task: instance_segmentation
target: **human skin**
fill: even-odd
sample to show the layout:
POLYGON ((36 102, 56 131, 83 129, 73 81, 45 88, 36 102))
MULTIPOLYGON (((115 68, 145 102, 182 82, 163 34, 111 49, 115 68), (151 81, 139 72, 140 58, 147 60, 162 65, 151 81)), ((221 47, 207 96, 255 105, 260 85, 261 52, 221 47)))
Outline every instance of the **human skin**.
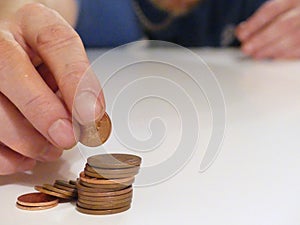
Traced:
POLYGON ((83 45, 80 38, 71 25, 75 25, 77 8, 73 0, 56 1, 52 0, 37 1, 23 0, 2 0, 0 4, 0 114, 0 175, 5 175, 32 169, 37 161, 52 161, 60 157, 64 149, 71 149, 76 143, 75 133, 73 128, 72 117, 80 124, 85 125, 94 121, 96 117, 101 117, 105 111, 105 104, 101 87, 94 73, 88 69, 90 65, 83 45))
POLYGON ((254 58, 259 59, 271 58, 274 59, 298 59, 300 56, 300 0, 270 0, 264 4, 246 21, 240 24, 236 31, 237 36, 240 40, 242 44, 242 51, 246 54, 254 58))

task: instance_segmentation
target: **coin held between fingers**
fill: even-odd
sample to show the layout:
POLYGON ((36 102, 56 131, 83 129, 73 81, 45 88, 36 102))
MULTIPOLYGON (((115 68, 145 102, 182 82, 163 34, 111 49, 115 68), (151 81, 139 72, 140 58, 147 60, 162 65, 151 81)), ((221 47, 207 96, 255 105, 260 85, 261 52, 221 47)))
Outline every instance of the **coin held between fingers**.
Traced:
POLYGON ((80 140, 81 143, 87 146, 92 147, 96 147, 101 145, 105 143, 109 137, 112 129, 112 126, 111 121, 107 113, 105 113, 102 118, 97 120, 93 123, 88 125, 81 125, 80 140))

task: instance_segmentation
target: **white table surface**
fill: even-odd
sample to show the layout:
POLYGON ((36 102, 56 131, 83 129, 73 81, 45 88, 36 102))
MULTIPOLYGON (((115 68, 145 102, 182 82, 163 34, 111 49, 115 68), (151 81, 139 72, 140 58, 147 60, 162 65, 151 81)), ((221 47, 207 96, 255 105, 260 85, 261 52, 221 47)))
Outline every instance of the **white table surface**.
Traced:
MULTIPOLYGON (((193 49, 193 51, 202 57, 212 69, 223 91, 226 107, 226 130, 220 153, 215 161, 208 170, 200 173, 200 163, 205 153, 212 129, 212 117, 206 99, 193 85, 187 76, 174 75, 174 82, 185 88, 194 104, 199 120, 199 141, 191 158, 184 167, 172 177, 157 184, 142 186, 145 179, 141 173, 137 180, 138 184, 134 191, 134 198, 132 208, 124 213, 108 216, 90 216, 81 214, 75 210, 74 205, 67 203, 61 204, 57 207, 46 211, 33 212, 21 211, 15 207, 15 201, 18 195, 32 191, 35 184, 51 183, 56 179, 74 179, 83 168, 86 156, 105 152, 105 151, 134 153, 143 156, 143 167, 153 167, 156 172, 154 167, 173 155, 181 135, 180 116, 167 101, 152 97, 140 101, 130 111, 128 119, 133 136, 140 140, 150 138, 149 122, 155 117, 160 118, 164 123, 166 128, 163 141, 156 149, 147 152, 133 151, 118 142, 116 131, 121 126, 117 121, 126 120, 128 112, 126 101, 118 105, 114 113, 113 103, 119 102, 115 98, 124 87, 130 89, 132 97, 140 95, 152 90, 153 80, 166 77, 168 82, 173 73, 172 69, 145 65, 125 69, 115 76, 104 86, 107 103, 107 111, 113 117, 114 131, 108 142, 100 148, 88 149, 80 146, 64 154, 60 161, 53 163, 39 164, 32 173, 0 177, 1 205, 0 216, 2 224, 51 225, 62 224, 139 225, 167 224, 180 225, 184 224, 195 225, 203 224, 208 225, 255 225, 300 224, 300 62, 273 62, 269 61, 259 62, 244 58, 239 51, 228 49, 219 50, 211 49, 193 49), (145 72, 147 77, 153 73, 153 77, 141 87, 134 90, 135 86, 126 86, 129 82, 136 81, 139 74, 145 72), (124 104, 124 112, 116 110, 124 104)), ((183 57, 181 51, 161 48, 152 51, 142 46, 134 49, 128 48, 117 50, 112 63, 100 63, 102 68, 95 68, 102 82, 108 71, 115 63, 130 59, 138 59, 144 55, 154 58, 158 55, 183 63, 189 68, 195 68, 198 61, 183 57)), ((90 59, 95 60, 105 50, 89 50, 90 59)), ((172 94, 168 84, 165 89, 157 95, 172 94)), ((179 98, 174 104, 179 107, 185 103, 179 98)), ((154 133, 159 127, 153 126, 154 133)), ((207 71, 196 71, 201 74, 207 71)))

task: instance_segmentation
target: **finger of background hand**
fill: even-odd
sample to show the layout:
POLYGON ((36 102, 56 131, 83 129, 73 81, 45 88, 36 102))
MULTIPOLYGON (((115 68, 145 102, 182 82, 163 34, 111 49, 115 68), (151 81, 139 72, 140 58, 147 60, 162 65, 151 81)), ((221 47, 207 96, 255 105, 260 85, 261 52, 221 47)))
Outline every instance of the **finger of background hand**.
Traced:
POLYGON ((0 53, 1 51, 0 76, 1 80, 0 85, 0 91, 12 102, 40 133, 56 146, 60 148, 70 148, 75 145, 76 141, 73 133, 73 129, 68 112, 61 102, 42 79, 33 66, 28 56, 8 32, 0 32, 0 53))
POLYGON ((4 96, 0 93, 0 122, 1 126, 6 129, 0 129, 0 141, 13 150, 27 157, 35 159, 42 161, 50 161, 55 160, 61 156, 63 150, 59 150, 50 143, 35 129, 32 126, 22 115, 14 105, 4 96))
POLYGON ((252 35, 261 29, 266 25, 271 22, 278 16, 283 13, 292 8, 294 0, 269 0, 260 7, 248 20, 244 22, 237 28, 237 32, 236 32, 238 37, 241 41, 245 41, 247 39, 252 35))
POLYGON ((90 65, 83 45, 78 35, 74 30, 62 17, 52 10, 38 4, 29 4, 20 11, 18 19, 21 29, 26 40, 33 49, 35 49, 46 64, 53 74, 67 106, 70 112, 74 112, 75 117, 82 125, 90 122, 103 115, 105 110, 105 105, 102 90, 98 80, 94 73, 89 68, 90 65), (26 16, 30 13, 31 16, 26 16))
POLYGON ((36 162, 34 159, 28 158, 18 153, 13 151, 7 147, 5 146, 0 145, 0 175, 7 175, 15 173, 20 172, 31 170, 35 166, 36 162))
POLYGON ((282 54, 275 57, 277 59, 300 59, 300 48, 299 46, 296 48, 292 48, 283 53, 282 54))
POLYGON ((300 8, 295 8, 295 9, 283 14, 275 19, 274 21, 253 35, 248 39, 244 42, 243 41, 242 49, 246 54, 250 55, 254 53, 255 53, 271 43, 272 44, 279 40, 283 37, 293 33, 294 32, 299 29, 300 25, 300 8))
POLYGON ((263 48, 256 52, 253 56, 258 59, 265 58, 277 58, 287 54, 290 52, 293 52, 293 49, 300 48, 300 30, 296 31, 294 30, 287 33, 286 34, 286 35, 275 41, 274 42, 267 45, 263 48))

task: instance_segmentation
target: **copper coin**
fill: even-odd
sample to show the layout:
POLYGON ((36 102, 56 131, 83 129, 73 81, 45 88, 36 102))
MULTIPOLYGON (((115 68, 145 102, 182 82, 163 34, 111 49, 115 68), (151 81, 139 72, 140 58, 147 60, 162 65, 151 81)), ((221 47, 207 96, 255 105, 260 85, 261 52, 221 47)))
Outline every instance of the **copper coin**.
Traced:
POLYGON ((84 181, 80 180, 80 184, 83 186, 91 188, 99 189, 100 191, 102 188, 103 192, 110 191, 116 191, 121 190, 127 187, 131 186, 132 185, 116 184, 105 185, 101 184, 94 184, 88 183, 84 181))
MULTIPOLYGON (((84 191, 80 189, 78 189, 78 194, 86 196, 95 197, 103 197, 108 196, 106 197, 112 196, 116 196, 128 193, 131 191, 132 191, 132 187, 128 187, 130 188, 123 189, 119 191, 114 191, 110 192, 112 191, 106 192, 92 192, 88 190, 89 191, 85 191, 88 189, 85 189, 84 191)), ((92 188, 87 188, 90 189, 92 188)))
POLYGON ((101 145, 105 143, 108 139, 111 133, 112 127, 111 121, 107 113, 106 112, 102 118, 95 121, 96 122, 85 126, 81 125, 81 127, 80 142, 85 145, 91 147, 96 147, 101 145))
POLYGON ((58 203, 58 198, 53 196, 38 192, 34 192, 36 193, 30 193, 22 195, 17 198, 17 202, 18 204, 23 206, 38 207, 47 206, 52 205, 58 203))
POLYGON ((83 199, 78 199, 77 203, 78 202, 80 202, 86 204, 98 206, 103 205, 113 204, 117 204, 126 202, 128 203, 132 201, 132 197, 128 197, 128 198, 118 200, 110 201, 91 201, 83 199))
POLYGON ((73 197, 74 195, 74 193, 69 191, 64 190, 57 188, 50 184, 45 184, 44 183, 43 188, 48 190, 51 191, 56 192, 60 194, 64 194, 62 195, 73 197))
POLYGON ((58 205, 58 203, 52 204, 53 205, 41 206, 27 206, 21 205, 17 203, 16 202, 16 207, 23 210, 32 211, 44 210, 52 208, 58 205))
POLYGON ((130 209, 130 205, 117 209, 103 210, 92 210, 83 208, 77 205, 76 209, 80 212, 85 214, 98 215, 107 215, 119 213, 126 211, 129 209, 130 209))
POLYGON ((139 156, 128 154, 102 154, 98 155, 92 156, 87 159, 87 162, 89 166, 98 168, 117 169, 128 168, 133 167, 140 166, 141 162, 141 158, 139 156))
POLYGON ((72 184, 67 181, 61 180, 56 180, 55 183, 56 184, 70 188, 75 189, 76 187, 76 181, 75 184, 72 184))
POLYGON ((76 194, 76 188, 70 188, 63 185, 62 185, 55 183, 53 186, 56 188, 70 192, 74 194, 75 192, 76 194))
POLYGON ((124 194, 116 196, 95 197, 93 197, 81 195, 78 196, 78 199, 81 200, 81 199, 89 201, 96 202, 106 201, 106 202, 110 201, 114 201, 123 199, 132 198, 133 194, 132 190, 131 192, 124 194))
POLYGON ((116 169, 112 168, 102 168, 90 166, 91 165, 87 164, 85 166, 85 170, 90 172, 104 174, 135 174, 139 172, 140 166, 132 166, 134 167, 116 169))
POLYGON ((84 181, 84 182, 92 184, 107 185, 112 185, 117 184, 128 185, 128 186, 132 184, 134 181, 134 177, 125 178, 121 179, 113 179, 109 180, 105 179, 98 179, 90 177, 85 175, 84 172, 81 172, 80 175, 80 180, 84 181))
POLYGON ((41 186, 35 186, 35 188, 34 186, 35 190, 39 191, 39 192, 47 194, 53 196, 64 199, 71 200, 72 198, 71 196, 67 196, 63 194, 58 193, 53 191, 48 190, 41 186))
POLYGON ((99 210, 104 210, 115 209, 125 207, 131 204, 131 201, 127 202, 120 203, 114 204, 115 203, 108 204, 104 205, 106 204, 100 205, 93 205, 82 203, 78 201, 77 204, 78 206, 86 209, 99 210))
POLYGON ((116 188, 109 188, 108 189, 106 185, 105 187, 107 188, 101 188, 103 186, 101 185, 99 189, 99 185, 96 185, 88 186, 89 184, 82 181, 79 181, 77 184, 77 188, 78 190, 93 193, 101 193, 114 192, 121 191, 127 188, 131 187, 133 186, 126 186, 124 187, 123 185, 116 188))
POLYGON ((84 171, 85 175, 86 175, 93 178, 104 179, 108 179, 106 180, 113 179, 120 179, 129 178, 134 176, 137 174, 114 174, 108 175, 110 174, 105 174, 95 173, 87 171, 84 171))

